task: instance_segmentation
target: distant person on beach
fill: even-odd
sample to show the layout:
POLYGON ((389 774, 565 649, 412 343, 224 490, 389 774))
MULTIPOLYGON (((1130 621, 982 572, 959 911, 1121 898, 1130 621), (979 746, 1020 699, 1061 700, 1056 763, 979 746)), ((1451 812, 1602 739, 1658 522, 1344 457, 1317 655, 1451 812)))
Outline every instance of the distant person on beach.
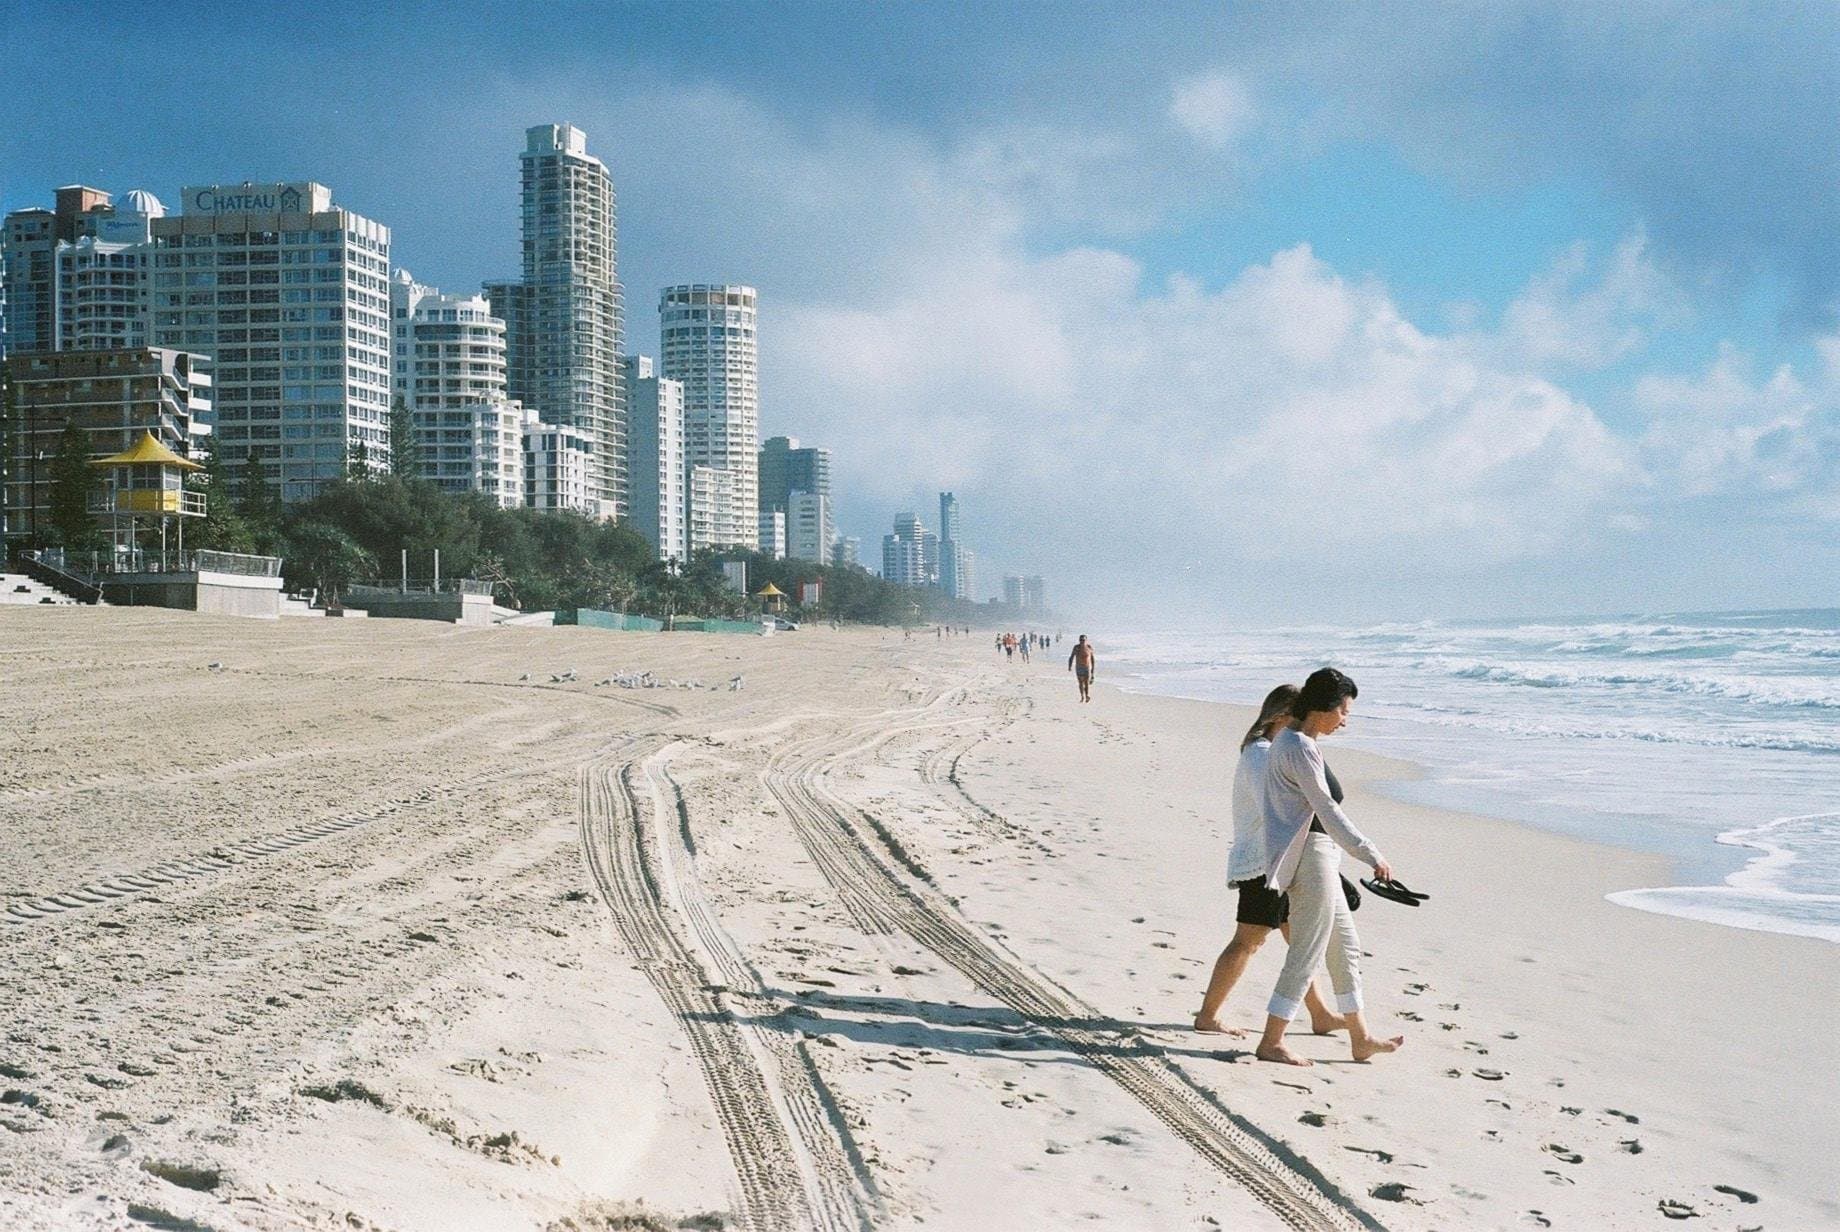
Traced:
POLYGON ((1291 707, 1292 723, 1273 737, 1265 779, 1266 855, 1271 864, 1266 884, 1289 897, 1290 948, 1268 1005, 1268 1018, 1255 1054, 1262 1060, 1304 1066, 1313 1063, 1288 1051, 1283 1034, 1297 1014, 1316 967, 1326 962, 1338 1009, 1346 1020, 1353 1058, 1358 1061, 1399 1049, 1404 1036, 1381 1039, 1370 1036, 1364 1018, 1360 974, 1360 945, 1340 882, 1341 848, 1373 867, 1379 880, 1392 879, 1392 868, 1373 843, 1360 832, 1333 797, 1317 741, 1342 728, 1358 691, 1353 681, 1341 671, 1325 667, 1311 674, 1291 707))
POLYGON ((1076 676, 1081 704, 1090 702, 1090 685, 1096 670, 1096 657, 1094 648, 1085 635, 1081 635, 1069 654, 1068 667, 1076 676))
MULTIPOLYGON (((1218 957, 1193 1028, 1198 1032, 1243 1036, 1246 1031, 1229 1027, 1219 1018, 1222 1007, 1253 956, 1276 928, 1289 940, 1288 897, 1266 884, 1265 809, 1265 776, 1273 737, 1293 722, 1289 711, 1301 691, 1295 685, 1285 684, 1274 688, 1266 697, 1257 718, 1243 737, 1232 785, 1231 807, 1233 836, 1228 858, 1227 881, 1237 892, 1235 935, 1218 957)), ((1312 980, 1306 988, 1304 999, 1315 1034, 1327 1034, 1347 1024, 1323 1002, 1312 980)))

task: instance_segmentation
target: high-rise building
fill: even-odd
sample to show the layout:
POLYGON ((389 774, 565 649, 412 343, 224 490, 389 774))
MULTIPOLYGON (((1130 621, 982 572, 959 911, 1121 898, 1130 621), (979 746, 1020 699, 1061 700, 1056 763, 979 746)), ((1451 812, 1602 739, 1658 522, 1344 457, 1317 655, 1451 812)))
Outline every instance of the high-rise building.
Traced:
POLYGON ((787 514, 787 555, 797 559, 826 564, 831 558, 831 545, 835 537, 829 496, 818 493, 795 491, 791 494, 787 514))
POLYGON ((113 208, 93 208, 78 239, 58 242, 56 257, 56 347, 60 350, 93 350, 145 347, 149 336, 153 258, 152 221, 165 215, 165 207, 150 192, 131 190, 113 208))
POLYGON ((907 512, 896 517, 892 534, 883 537, 883 577, 888 581, 911 586, 928 586, 937 584, 939 539, 926 528, 916 513, 907 512))
POLYGON ((523 433, 525 504, 532 508, 555 512, 574 512, 594 517, 599 504, 592 495, 591 482, 593 443, 584 430, 568 425, 554 425, 541 422, 533 409, 526 408, 523 433))
MULTIPOLYGON (((663 375, 683 382, 685 405, 686 458, 689 466, 721 470, 730 473, 733 498, 721 517, 707 517, 716 546, 753 546, 757 543, 759 416, 756 324, 757 296, 752 286, 689 284, 665 288, 660 303, 663 375)), ((697 517, 694 490, 691 495, 693 521, 697 517)))
POLYGON ((959 503, 952 492, 940 492, 939 499, 941 532, 940 536, 938 584, 945 593, 954 599, 968 599, 972 597, 973 583, 971 568, 973 554, 963 541, 962 535, 959 503))
POLYGON ((72 423, 86 432, 90 456, 100 457, 126 450, 146 432, 183 458, 196 454, 210 431, 210 385, 202 357, 155 347, 91 351, 33 352, 9 357, 18 413, 6 422, 6 438, 0 445, 5 457, 5 488, 0 497, 8 539, 30 538, 43 528, 51 502, 50 459, 56 455, 64 428, 72 423))
POLYGON ((783 509, 763 509, 758 510, 757 529, 757 549, 759 553, 773 559, 783 559, 787 554, 787 514, 783 509))
POLYGON ((758 525, 756 520, 747 539, 739 542, 733 537, 733 527, 746 515, 738 496, 734 472, 709 466, 693 465, 688 472, 686 510, 686 534, 689 551, 692 555, 705 548, 746 547, 751 549, 757 547, 758 525))
POLYGON ((444 295, 435 288, 416 283, 407 270, 398 270, 390 283, 393 344, 393 396, 402 400, 412 422, 417 475, 448 491, 482 491, 503 509, 521 506, 525 502, 523 407, 506 396, 505 329, 482 295, 444 295))
POLYGON ((1 354, 145 347, 149 337, 152 253, 151 220, 164 216, 165 209, 153 194, 133 189, 115 206, 108 193, 81 185, 57 189, 57 210, 27 209, 8 214, 0 243, 0 275, 15 287, 12 316, 0 315, 1 354))
POLYGON ((1019 611, 1039 614, 1046 611, 1045 589, 1042 577, 1035 575, 1025 576, 1009 575, 1004 578, 1004 602, 1019 611))
POLYGON ((0 266, 8 291, 9 311, 0 321, 3 337, 0 353, 21 354, 49 352, 58 349, 58 249, 97 234, 99 223, 113 213, 110 193, 86 186, 74 185, 55 189, 55 209, 32 207, 8 213, 0 237, 0 266))
POLYGON ((655 546, 660 560, 686 560, 688 555, 686 528, 686 465, 684 449, 683 395, 681 382, 655 375, 651 357, 633 355, 622 358, 623 395, 628 414, 628 476, 631 525, 655 546))
POLYGON ((286 502, 304 501, 357 465, 380 474, 388 465, 391 356, 388 227, 333 204, 330 188, 311 182, 260 184, 246 183, 185 187, 179 215, 153 218, 152 340, 157 345, 208 355, 213 363, 219 453, 232 463, 251 455, 286 502))
POLYGON ((835 568, 860 568, 860 556, 861 540, 856 536, 840 536, 833 541, 830 553, 830 563, 835 568))
POLYGON ((940 589, 950 597, 956 599, 973 599, 975 588, 975 553, 963 543, 940 541, 940 589))
POLYGON ((953 492, 941 492, 939 496, 940 518, 940 537, 943 542, 956 542, 960 540, 960 517, 959 504, 953 492))
POLYGON ((797 439, 783 436, 768 439, 762 445, 758 453, 759 501, 763 509, 789 509, 791 494, 799 491, 829 497, 833 497, 830 450, 819 447, 801 448, 797 439))
POLYGON ((520 155, 522 208, 522 277, 518 283, 495 282, 485 285, 493 313, 507 323, 509 394, 547 423, 579 428, 591 441, 590 489, 599 517, 624 517, 627 511, 626 416, 618 370, 623 344, 623 303, 617 272, 616 198, 611 174, 601 160, 586 151, 586 133, 566 123, 528 128, 526 150, 520 155))

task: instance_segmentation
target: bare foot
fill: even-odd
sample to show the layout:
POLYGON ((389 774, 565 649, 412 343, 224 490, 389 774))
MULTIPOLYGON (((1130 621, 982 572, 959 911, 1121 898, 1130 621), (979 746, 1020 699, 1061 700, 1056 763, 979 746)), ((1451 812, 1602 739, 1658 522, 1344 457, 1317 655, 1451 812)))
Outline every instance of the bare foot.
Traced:
POLYGON ((1308 1067, 1313 1065, 1312 1061, 1306 1058, 1298 1057, 1281 1044, 1269 1045, 1261 1043, 1254 1054, 1261 1060, 1301 1067, 1308 1067))
POLYGON ((1378 1039, 1370 1037, 1364 1040, 1352 1042, 1353 1059, 1357 1061, 1365 1061, 1378 1054, 1396 1052, 1403 1044, 1404 1036, 1396 1036, 1389 1039, 1378 1039))
POLYGON ((1348 1024, 1346 1018, 1340 1015, 1328 1015, 1318 1019, 1313 1019, 1311 1026, 1312 1033, 1318 1035, 1327 1035, 1339 1030, 1347 1029, 1348 1024))
POLYGON ((1204 1018, 1198 1014, 1194 1019, 1193 1028, 1195 1032, 1207 1034, 1223 1034, 1233 1038, 1244 1038, 1248 1033, 1247 1029, 1231 1027, 1216 1018, 1204 1018))

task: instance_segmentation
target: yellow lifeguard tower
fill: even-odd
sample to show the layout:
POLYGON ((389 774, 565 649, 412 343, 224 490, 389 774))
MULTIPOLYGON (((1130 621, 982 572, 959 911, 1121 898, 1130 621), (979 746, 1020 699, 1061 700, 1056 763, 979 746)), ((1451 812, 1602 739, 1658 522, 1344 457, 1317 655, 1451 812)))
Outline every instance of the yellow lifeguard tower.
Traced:
POLYGON ((783 611, 786 595, 769 581, 763 588, 755 593, 755 597, 762 600, 764 610, 776 613, 783 611))
POLYGON ((137 538, 142 524, 158 523, 160 542, 160 570, 165 572, 168 566, 168 532, 176 531, 177 568, 184 568, 183 527, 186 519, 205 516, 206 494, 185 488, 185 474, 203 469, 200 465, 180 456, 145 430, 138 441, 124 452, 92 461, 90 465, 109 470, 106 490, 91 496, 91 512, 109 516, 116 566, 140 569, 142 552, 137 538))

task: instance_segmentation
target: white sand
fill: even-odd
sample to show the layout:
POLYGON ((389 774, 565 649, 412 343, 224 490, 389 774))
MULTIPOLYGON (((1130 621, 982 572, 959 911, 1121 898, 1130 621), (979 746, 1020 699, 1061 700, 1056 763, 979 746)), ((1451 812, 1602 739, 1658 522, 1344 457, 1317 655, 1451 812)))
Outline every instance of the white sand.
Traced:
MULTIPOLYGON (((0 612, 0 988, 9 1016, 0 1058, 0 1228, 540 1229, 636 1208, 741 1227, 1059 1228, 1672 1226, 1659 1204, 1681 1202, 1704 1228, 1840 1226, 1830 1157, 1840 1129, 1830 1058, 1840 973, 1832 945, 1675 920, 1609 905, 1605 892, 1662 881, 1657 860, 1380 798, 1371 783, 1409 769, 1328 746, 1355 813, 1431 903, 1415 912, 1371 899, 1359 914, 1373 1022, 1410 1036, 1400 1055, 1351 1066, 1340 1040, 1298 1039, 1317 1067, 1286 1071, 1185 1029, 1232 913, 1220 883, 1235 710, 1100 691, 1083 709, 1059 664, 1003 665, 984 642, 809 630, 770 639, 546 629, 461 630, 412 622, 244 622, 138 609, 0 612), (595 686, 614 670, 703 680, 699 691, 595 686)), ((1229 1019, 1255 1027, 1281 954, 1273 942, 1228 1005, 1229 1019)))

